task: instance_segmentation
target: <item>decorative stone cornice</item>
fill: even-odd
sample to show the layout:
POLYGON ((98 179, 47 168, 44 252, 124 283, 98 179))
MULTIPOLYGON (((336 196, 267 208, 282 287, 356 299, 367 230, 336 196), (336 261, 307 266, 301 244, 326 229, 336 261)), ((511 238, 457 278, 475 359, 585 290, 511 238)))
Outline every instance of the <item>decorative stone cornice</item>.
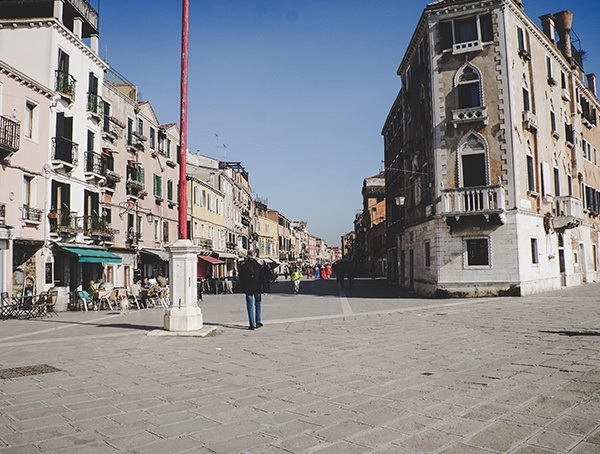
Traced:
POLYGON ((32 79, 23 73, 4 62, 5 61, 0 60, 0 73, 5 75, 10 78, 16 81, 22 85, 27 87, 51 100, 55 95, 55 91, 47 87, 32 79))
POLYGON ((29 18, 25 19, 6 19, 0 20, 0 30, 4 28, 10 28, 14 29, 21 28, 54 28, 55 30, 66 38, 103 70, 107 69, 109 66, 79 38, 72 32, 61 22, 55 18, 29 18))

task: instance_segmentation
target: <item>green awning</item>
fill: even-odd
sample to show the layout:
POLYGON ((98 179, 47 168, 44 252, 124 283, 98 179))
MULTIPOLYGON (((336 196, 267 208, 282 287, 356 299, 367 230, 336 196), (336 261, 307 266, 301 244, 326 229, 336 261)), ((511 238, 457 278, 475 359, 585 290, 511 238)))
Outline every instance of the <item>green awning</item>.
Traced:
POLYGON ((61 248, 67 252, 77 255, 79 263, 122 263, 122 259, 121 257, 106 250, 102 249, 96 249, 75 247, 71 247, 61 246, 61 248))

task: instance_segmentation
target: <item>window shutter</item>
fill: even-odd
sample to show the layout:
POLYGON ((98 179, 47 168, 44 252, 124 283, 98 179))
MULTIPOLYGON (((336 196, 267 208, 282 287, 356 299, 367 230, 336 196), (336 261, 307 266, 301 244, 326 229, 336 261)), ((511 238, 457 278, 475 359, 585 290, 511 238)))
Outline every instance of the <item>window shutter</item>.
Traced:
POLYGON ((441 50, 451 49, 453 44, 452 33, 452 21, 448 21, 444 22, 439 22, 439 43, 441 50))

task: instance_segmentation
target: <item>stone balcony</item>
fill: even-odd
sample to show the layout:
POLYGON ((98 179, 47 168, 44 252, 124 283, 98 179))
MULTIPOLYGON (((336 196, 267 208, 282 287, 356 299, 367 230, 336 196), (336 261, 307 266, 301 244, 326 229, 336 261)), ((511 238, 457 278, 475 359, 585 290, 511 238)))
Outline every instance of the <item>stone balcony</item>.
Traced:
POLYGON ((480 121, 487 125, 487 108, 480 106, 476 107, 472 107, 452 110, 452 122, 454 125, 466 123, 476 122, 480 121))
POLYGON ((499 219, 501 223, 505 223, 505 192, 503 187, 499 185, 493 186, 480 186, 464 188, 448 189, 443 190, 442 195, 442 214, 446 219, 451 218, 459 221, 461 217, 468 216, 483 216, 489 222, 490 216, 494 215, 499 219))
POLYGON ((558 196, 555 198, 554 215, 552 222, 553 227, 557 230, 574 228, 580 225, 584 219, 584 207, 582 201, 571 196, 558 196))

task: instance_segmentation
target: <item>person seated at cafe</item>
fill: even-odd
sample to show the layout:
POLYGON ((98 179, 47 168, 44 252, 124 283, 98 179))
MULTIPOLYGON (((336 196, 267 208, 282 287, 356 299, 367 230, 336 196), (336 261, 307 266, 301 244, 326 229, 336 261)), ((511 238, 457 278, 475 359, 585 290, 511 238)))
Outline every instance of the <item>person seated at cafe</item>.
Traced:
POLYGON ((151 285, 148 277, 145 277, 143 280, 142 284, 142 288, 147 289, 149 289, 151 285))
POLYGON ((95 300, 99 299, 98 298, 98 290, 94 281, 95 280, 90 280, 88 290, 87 288, 87 293, 95 300))

